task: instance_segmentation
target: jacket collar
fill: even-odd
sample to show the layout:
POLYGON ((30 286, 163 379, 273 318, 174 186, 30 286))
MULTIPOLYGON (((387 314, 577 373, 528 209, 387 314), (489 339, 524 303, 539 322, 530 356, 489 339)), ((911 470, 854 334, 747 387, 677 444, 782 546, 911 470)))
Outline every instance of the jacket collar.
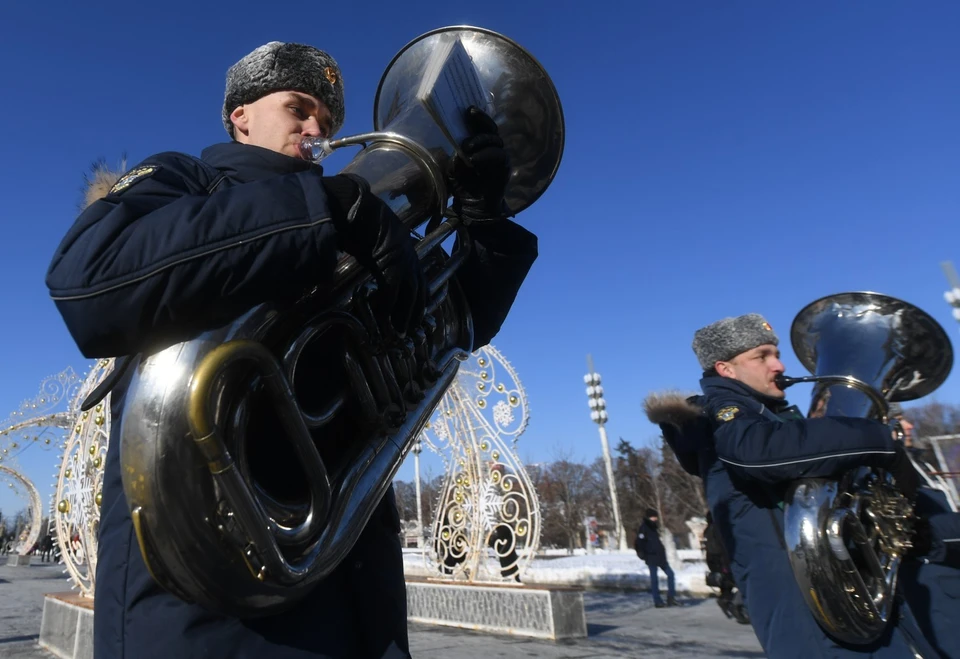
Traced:
POLYGON ((201 159, 221 171, 230 179, 243 183, 291 173, 306 171, 316 167, 322 175, 322 167, 311 162, 295 158, 260 147, 236 142, 214 144, 201 152, 201 159))
POLYGON ((732 392, 738 395, 751 398, 761 403, 776 414, 781 412, 791 406, 785 399, 776 398, 761 393, 743 383, 733 379, 719 376, 709 376, 701 379, 700 383, 702 391, 707 395, 713 393, 732 392))

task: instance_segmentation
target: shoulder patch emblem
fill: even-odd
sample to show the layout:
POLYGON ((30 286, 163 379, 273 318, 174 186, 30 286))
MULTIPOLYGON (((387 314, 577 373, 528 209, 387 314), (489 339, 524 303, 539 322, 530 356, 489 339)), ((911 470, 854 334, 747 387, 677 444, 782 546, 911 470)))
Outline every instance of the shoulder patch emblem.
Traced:
POLYGON ((123 175, 113 186, 110 190, 108 194, 116 194, 124 190, 132 185, 136 182, 142 179, 153 175, 160 167, 151 165, 138 167, 123 175))
POLYGON ((719 421, 726 422, 732 421, 736 416, 739 411, 739 408, 735 406, 729 406, 721 409, 717 412, 716 417, 719 421))

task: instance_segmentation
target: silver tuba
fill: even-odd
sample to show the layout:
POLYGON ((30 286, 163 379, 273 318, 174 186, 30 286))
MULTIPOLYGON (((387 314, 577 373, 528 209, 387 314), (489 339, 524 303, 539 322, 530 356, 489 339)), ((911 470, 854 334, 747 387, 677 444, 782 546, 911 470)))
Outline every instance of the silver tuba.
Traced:
POLYGON ((461 240, 449 255, 441 244, 461 230, 455 217, 441 221, 447 207, 447 173, 456 149, 415 98, 432 51, 448 40, 458 40, 469 55, 489 98, 488 111, 497 123, 513 166, 505 200, 512 214, 532 205, 550 184, 559 166, 565 141, 561 103, 546 71, 526 50, 500 34, 479 28, 459 26, 439 29, 418 37, 399 52, 383 74, 376 96, 373 133, 330 141, 329 150, 356 144, 365 145, 344 169, 364 177, 412 231, 431 219, 416 246, 430 292, 422 331, 405 343, 388 338, 374 319, 377 297, 374 279, 349 256, 339 263, 332 287, 314 291, 292 305, 260 304, 227 325, 144 357, 129 381, 119 436, 123 484, 141 554, 155 581, 181 599, 240 618, 274 614, 295 604, 338 565, 351 549, 473 344, 472 315, 453 275, 464 260, 470 241, 461 240))
MULTIPOLYGON (((803 479, 791 485, 785 497, 784 535, 791 566, 806 603, 822 628, 836 639, 854 645, 867 644, 880 637, 891 616, 900 564, 911 543, 914 516, 912 503, 894 487, 890 475, 879 469, 864 467, 847 472, 839 480, 803 479)), ((935 391, 949 375, 953 360, 952 346, 942 327, 929 315, 909 303, 880 294, 855 292, 832 295, 811 303, 796 316, 791 329, 791 342, 798 359, 814 376, 781 379, 782 388, 801 382, 814 382, 809 417, 838 416, 871 418, 888 423, 889 403, 916 399, 935 391)))

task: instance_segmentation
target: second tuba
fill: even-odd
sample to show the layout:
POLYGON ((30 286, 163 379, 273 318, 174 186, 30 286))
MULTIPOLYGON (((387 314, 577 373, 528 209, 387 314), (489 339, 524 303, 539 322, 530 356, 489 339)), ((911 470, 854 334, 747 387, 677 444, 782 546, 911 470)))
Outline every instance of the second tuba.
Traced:
POLYGON ((504 202, 514 214, 535 202, 554 178, 563 153, 564 125, 559 97, 546 71, 526 50, 500 34, 479 28, 459 26, 436 30, 414 39, 397 54, 382 76, 374 105, 374 132, 323 143, 323 154, 352 144, 364 147, 343 170, 363 176, 411 231, 428 223, 416 246, 430 293, 421 331, 403 343, 385 335, 374 314, 378 296, 374 279, 349 256, 338 264, 333 288, 315 291, 291 306, 259 305, 225 326, 143 357, 132 375, 125 399, 119 437, 123 484, 141 554, 155 581, 181 599, 240 618, 275 614, 302 599, 347 556, 473 345, 471 312, 454 276, 466 256, 470 240, 460 240, 451 255, 441 245, 461 229, 456 218, 447 218, 447 172, 457 149, 416 99, 433 52, 452 46, 464 48, 487 96, 489 113, 497 123, 513 167, 504 202))
MULTIPOLYGON (((892 616, 899 567, 911 544, 914 521, 913 504, 895 488, 890 475, 879 469, 865 467, 849 471, 838 479, 801 479, 788 488, 784 508, 784 537, 794 576, 815 619, 826 632, 838 640, 855 645, 869 644, 881 636, 892 616)), ((791 342, 799 361, 814 375, 780 380, 782 388, 803 382, 814 382, 809 417, 838 416, 869 418, 888 423, 889 403, 913 400, 935 391, 944 381, 952 369, 953 351, 945 331, 931 316, 909 303, 887 296, 864 291, 830 295, 808 305, 796 316, 791 329, 791 342)))

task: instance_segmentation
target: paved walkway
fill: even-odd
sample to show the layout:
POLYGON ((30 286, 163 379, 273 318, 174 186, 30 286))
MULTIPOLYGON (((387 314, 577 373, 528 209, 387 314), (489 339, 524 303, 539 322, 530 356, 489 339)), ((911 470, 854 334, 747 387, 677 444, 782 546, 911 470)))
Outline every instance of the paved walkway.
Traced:
POLYGON ((39 648, 38 641, 42 616, 43 598, 44 593, 69 591, 70 586, 62 566, 50 563, 36 563, 27 567, 10 567, 6 565, 7 557, 0 557, 0 657, 23 659, 51 659, 53 655, 39 648))
MULTIPOLYGON (((763 657, 751 628, 727 619, 713 600, 681 600, 688 605, 678 608, 654 609, 650 596, 644 593, 586 592, 585 600, 589 637, 573 641, 554 642, 504 636, 416 624, 410 626, 411 651, 415 659, 569 658, 590 659, 631 657, 684 659, 688 658, 763 657)), ((0 564, 0 659, 52 659, 52 655, 38 647, 44 593, 69 590, 61 565, 37 564, 27 567, 10 567, 0 564)))
POLYGON ((713 600, 682 600, 684 607, 659 609, 653 607, 652 598, 644 593, 621 593, 587 592, 584 597, 588 626, 588 638, 569 641, 554 642, 515 637, 493 636, 489 634, 414 624, 410 626, 411 650, 416 659, 436 659, 454 657, 461 659, 523 658, 534 657, 549 659, 558 658, 599 659, 628 657, 673 658, 764 657, 763 653, 751 627, 727 619, 713 600))

